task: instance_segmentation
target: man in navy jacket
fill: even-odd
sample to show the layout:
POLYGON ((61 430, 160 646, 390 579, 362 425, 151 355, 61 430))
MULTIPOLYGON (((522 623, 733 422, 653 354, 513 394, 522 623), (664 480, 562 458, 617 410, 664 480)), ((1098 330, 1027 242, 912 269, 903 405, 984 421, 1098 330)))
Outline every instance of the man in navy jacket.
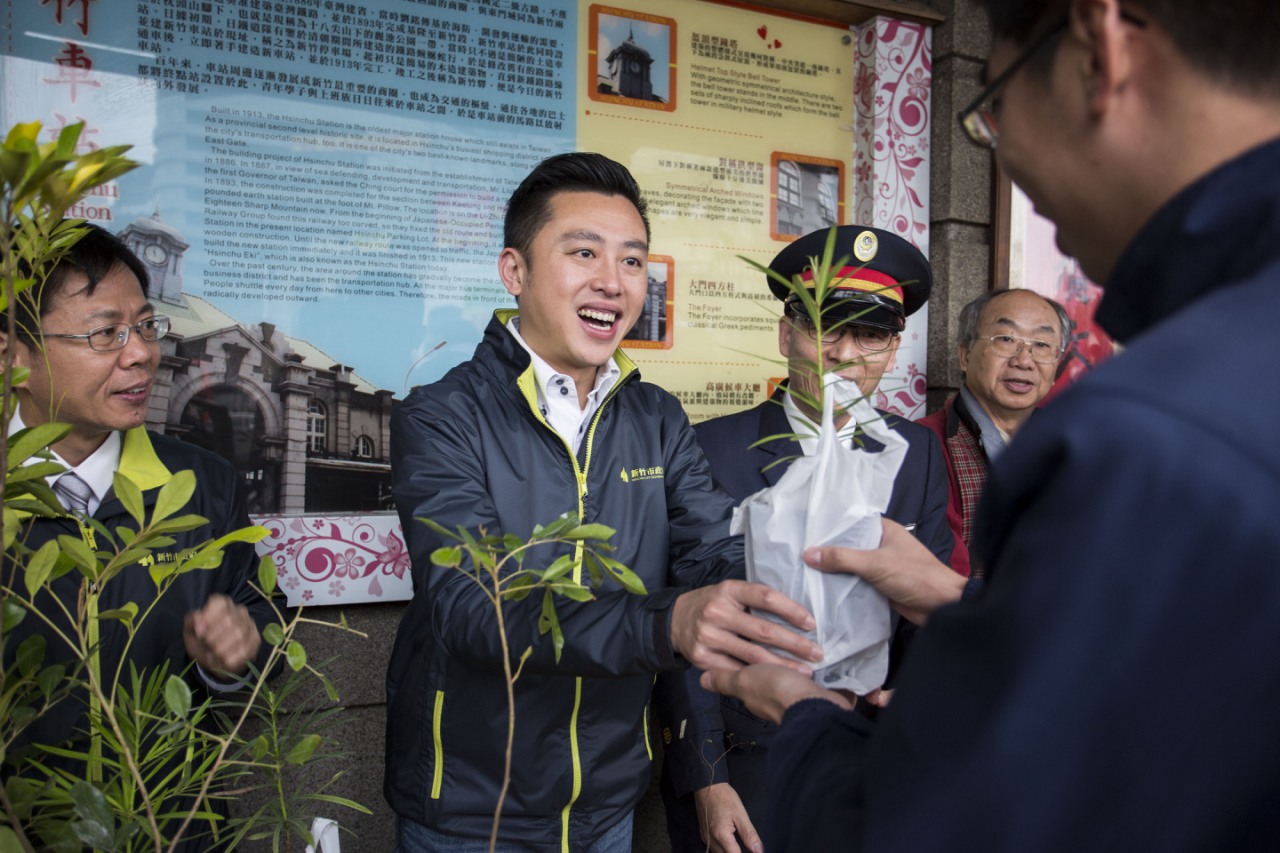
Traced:
POLYGON ((1280 847, 1280 659, 1272 651, 1280 646, 1280 447, 1271 437, 1280 418, 1280 377, 1273 368, 1280 293, 1280 54, 1263 47, 1280 41, 1280 8, 1271 0, 1222 0, 1209 11, 1190 0, 1077 0, 1035 3, 986 0, 996 37, 986 71, 992 85, 960 116, 971 136, 996 148, 1001 165, 1058 228, 1058 241, 1105 290, 1097 318, 1127 348, 1050 403, 995 464, 978 512, 972 557, 987 570, 986 587, 973 600, 936 609, 950 597, 942 568, 888 521, 880 550, 816 552, 811 562, 866 576, 926 623, 873 735, 829 696, 763 668, 706 679, 744 694, 768 717, 786 716, 778 743, 777 808, 795 807, 770 852, 806 849, 1043 851, 1092 850, 1229 851, 1280 847))
MULTIPOLYGON (((662 785, 673 848, 677 851, 735 851, 739 844, 759 850, 757 834, 767 801, 764 783, 765 757, 777 727, 751 713, 736 698, 716 698, 698 686, 699 670, 659 675, 658 709, 664 728, 665 755, 662 785)), ((874 228, 850 225, 837 228, 834 258, 846 260, 823 315, 823 371, 834 371, 856 384, 861 395, 869 398, 892 366, 906 318, 926 302, 931 288, 931 268, 921 252, 899 236, 874 228)), ((819 416, 815 396, 816 332, 798 296, 770 277, 771 288, 785 310, 779 321, 779 350, 788 360, 789 381, 768 400, 751 409, 698 424, 694 429, 717 483, 738 501, 777 483, 794 457, 815 452, 819 416)), ((940 444, 924 427, 881 411, 886 424, 908 441, 908 450, 896 476, 886 516, 910 528, 939 560, 948 560, 955 539, 946 518, 948 491, 946 467, 940 444)), ((824 229, 803 237, 782 250, 770 265, 776 273, 803 284, 812 280, 811 259, 821 256, 830 231, 824 229)), ((882 447, 875 439, 859 434, 848 413, 840 413, 835 422, 845 443, 877 453, 882 447)), ((895 662, 910 632, 903 630, 895 643, 895 662)))

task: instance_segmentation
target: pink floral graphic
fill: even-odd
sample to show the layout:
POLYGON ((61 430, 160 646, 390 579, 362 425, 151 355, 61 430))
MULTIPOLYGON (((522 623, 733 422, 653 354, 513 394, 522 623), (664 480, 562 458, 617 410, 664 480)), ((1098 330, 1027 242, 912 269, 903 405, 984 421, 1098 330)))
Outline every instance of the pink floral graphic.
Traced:
MULTIPOLYGON (((903 237, 928 254, 929 232, 929 172, 930 100, 932 66, 930 31, 926 26, 878 16, 860 27, 855 60, 854 222, 873 225, 903 237)), ((897 358, 898 365, 907 365, 907 375, 898 372, 885 378, 877 395, 877 406, 911 418, 922 414, 927 384, 924 373, 916 366, 926 363, 926 346, 917 334, 904 341, 897 358)), ((909 320, 909 330, 924 316, 923 312, 909 320)))
POLYGON ((411 597, 410 561, 397 517, 386 516, 319 517, 267 517, 258 521, 270 531, 258 547, 259 552, 271 556, 291 604, 354 603, 364 601, 406 600, 411 597))

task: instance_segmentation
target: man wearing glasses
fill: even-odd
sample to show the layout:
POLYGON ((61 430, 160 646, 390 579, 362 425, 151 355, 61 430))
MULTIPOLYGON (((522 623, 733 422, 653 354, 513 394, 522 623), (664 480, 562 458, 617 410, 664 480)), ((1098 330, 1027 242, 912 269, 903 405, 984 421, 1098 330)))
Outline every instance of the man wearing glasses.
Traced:
POLYGON ((984 0, 995 36, 986 73, 995 83, 961 119, 1058 229, 1058 242, 1104 290, 1097 321, 1127 349, 1074 384, 1028 424, 993 468, 976 520, 973 557, 988 570, 985 587, 973 600, 947 607, 961 592, 943 567, 889 520, 879 550, 820 549, 808 562, 867 577, 916 620, 925 620, 890 707, 873 733, 812 682, 764 668, 709 674, 707 684, 745 696, 762 713, 783 718, 772 807, 787 815, 786 849, 1049 851, 1085 850, 1242 851, 1280 848, 1280 656, 1280 444, 1271 438, 1280 419, 1280 382, 1273 368, 1280 303, 1280 51, 1280 6, 1272 0, 1223 0, 1210 6, 1190 0, 984 0))
MULTIPOLYGON (((664 756, 663 791, 674 852, 760 850, 758 835, 766 808, 765 759, 778 727, 749 713, 737 699, 715 697, 698 686, 699 670, 659 675, 657 703, 662 724, 672 735, 664 756)), ((838 226, 834 257, 845 261, 823 311, 822 372, 834 371, 854 384, 860 397, 872 398, 886 371, 891 371, 907 318, 927 302, 932 286, 932 271, 922 252, 895 234, 868 226, 838 226)), ((784 305, 778 328, 779 351, 788 364, 788 381, 769 400, 751 409, 700 423, 694 429, 717 483, 738 502, 778 482, 793 457, 816 453, 821 412, 815 405, 822 384, 813 370, 818 358, 818 333, 798 295, 769 277, 770 290, 784 305)), ((954 537, 946 518, 948 497, 945 462, 939 445, 922 426, 880 411, 887 424, 908 441, 908 449, 895 479, 886 515, 910 529, 939 561, 949 559, 954 537)), ((822 257, 829 231, 825 228, 794 241, 773 258, 771 270, 812 289, 812 259, 822 257)), ((838 412, 834 423, 845 446, 878 452, 878 442, 859 435, 858 424, 845 412, 838 412)), ((894 664, 902 645, 895 641, 894 664)))
MULTIPOLYGON (((101 522, 112 534, 118 526, 137 527, 111 487, 116 471, 129 477, 140 488, 149 513, 160 487, 178 470, 194 470, 199 485, 184 511, 206 517, 210 523, 193 531, 173 534, 174 544, 148 558, 162 560, 183 549, 249 524, 236 473, 225 460, 200 448, 147 432, 143 424, 169 318, 157 315, 146 294, 148 276, 144 266, 116 236, 89 224, 85 235, 49 269, 34 272, 38 285, 19 295, 14 312, 16 334, 11 340, 0 331, 0 345, 11 349, 14 367, 31 371, 14 389, 19 403, 9 423, 10 432, 51 422, 69 424, 72 430, 50 449, 68 471, 50 479, 65 512, 56 517, 32 517, 18 536, 33 550, 62 534, 80 537, 98 549, 92 522, 101 522)), ((270 606, 249 586, 255 564, 251 545, 228 546, 220 569, 182 574, 146 618, 128 649, 129 660, 145 672, 167 663, 172 674, 187 670, 191 685, 208 689, 235 689, 251 661, 265 656, 259 632, 271 614, 270 606)), ((62 701, 23 732, 18 744, 58 744, 85 727, 78 702, 62 701)), ((99 610, 117 609, 132 600, 144 612, 156 593, 145 565, 136 565, 107 585, 99 610)), ((126 638, 118 622, 102 622, 100 673, 105 679, 115 676, 126 638)), ((54 581, 53 590, 74 614, 81 576, 73 572, 54 581)), ((9 666, 22 640, 39 627, 30 617, 5 636, 5 667, 9 666)), ((69 659, 70 651, 50 635, 45 665, 69 659)), ((51 603, 45 612, 55 620, 61 609, 51 603)))
POLYGON ((969 546, 972 542, 974 513, 991 465, 1053 387, 1058 366, 1070 338, 1072 323, 1065 310, 1056 302, 1025 289, 988 292, 967 304, 960 313, 958 355, 964 378, 960 391, 949 399, 943 408, 919 421, 935 432, 943 444, 950 481, 949 522, 959 541, 950 558, 951 567, 963 575, 970 575, 969 546))

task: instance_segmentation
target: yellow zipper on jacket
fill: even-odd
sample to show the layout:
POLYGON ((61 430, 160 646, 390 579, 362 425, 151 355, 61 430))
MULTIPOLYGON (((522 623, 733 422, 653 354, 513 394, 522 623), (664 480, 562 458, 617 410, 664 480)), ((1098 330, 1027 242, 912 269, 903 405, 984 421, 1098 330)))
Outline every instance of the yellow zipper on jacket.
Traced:
MULTIPOLYGON (((604 409, 630 374, 636 370, 634 363, 619 351, 614 356, 622 373, 596 409, 585 439, 586 449, 584 464, 580 466, 570 443, 553 428, 543 416, 537 402, 536 380, 531 366, 521 373, 517 380, 517 384, 536 419, 560 438, 572 462, 576 481, 577 511, 580 521, 584 521, 585 501, 594 435, 604 409)), ((578 736, 578 723, 582 692, 582 676, 574 679, 574 700, 569 729, 573 781, 570 799, 562 811, 562 853, 569 853, 569 821, 571 809, 581 793, 582 773, 578 736)), ((580 540, 575 543, 573 579, 581 584, 584 543, 580 540)))

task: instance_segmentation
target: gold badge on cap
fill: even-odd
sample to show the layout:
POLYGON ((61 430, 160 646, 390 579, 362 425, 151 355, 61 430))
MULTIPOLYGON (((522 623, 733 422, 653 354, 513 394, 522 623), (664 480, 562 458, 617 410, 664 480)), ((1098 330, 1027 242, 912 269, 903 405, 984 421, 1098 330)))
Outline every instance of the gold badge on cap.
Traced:
POLYGON ((878 239, 875 234, 870 231, 862 231, 855 239, 853 245, 853 252, 855 257, 860 261, 867 263, 874 259, 878 250, 878 239))

